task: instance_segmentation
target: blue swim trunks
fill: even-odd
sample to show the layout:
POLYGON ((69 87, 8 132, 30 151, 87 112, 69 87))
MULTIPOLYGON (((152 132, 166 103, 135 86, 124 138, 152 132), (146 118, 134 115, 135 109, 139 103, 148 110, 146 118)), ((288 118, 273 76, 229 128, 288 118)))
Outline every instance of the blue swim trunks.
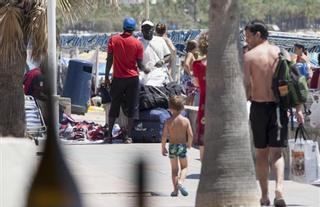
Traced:
POLYGON ((169 158, 172 159, 173 159, 177 157, 182 158, 186 158, 187 148, 186 144, 169 144, 169 158))

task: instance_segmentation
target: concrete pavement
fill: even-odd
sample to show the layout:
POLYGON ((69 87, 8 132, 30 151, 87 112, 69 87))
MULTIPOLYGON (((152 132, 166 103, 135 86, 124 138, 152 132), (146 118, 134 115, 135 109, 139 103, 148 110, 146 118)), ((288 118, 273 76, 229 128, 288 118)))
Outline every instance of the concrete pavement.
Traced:
MULTIPOLYGON (((78 183, 85 206, 103 207, 107 206, 126 207, 136 206, 135 203, 137 190, 135 183, 135 164, 140 156, 146 160, 146 172, 148 184, 145 190, 148 206, 157 207, 188 207, 194 206, 197 187, 199 179, 200 168, 199 153, 197 149, 192 149, 188 152, 189 156, 189 172, 185 185, 191 195, 186 197, 180 196, 176 198, 169 197, 172 190, 170 173, 170 164, 167 157, 163 157, 160 153, 160 144, 133 144, 129 145, 121 144, 114 144, 112 145, 69 145, 63 146, 68 163, 78 183)), ((315 186, 296 183, 288 180, 285 183, 285 196, 288 206, 301 206, 320 207, 320 188, 315 186)), ((273 201, 274 181, 270 181, 270 199, 273 201)))
MULTIPOLYGON (((186 197, 181 196, 173 198, 169 196, 172 190, 169 159, 160 155, 160 144, 107 144, 105 145, 62 145, 63 151, 71 172, 77 182, 84 203, 84 207, 132 207, 136 206, 137 192, 135 180, 135 171, 137 159, 142 156, 146 161, 146 177, 148 181, 148 185, 144 191, 148 203, 145 207, 194 207, 196 192, 198 186, 200 169, 199 153, 197 149, 192 149, 188 152, 189 160, 189 172, 185 184, 190 194, 186 197)), ((0 207, 23 207, 24 203, 32 177, 36 169, 37 164, 39 157, 35 155, 37 150, 32 140, 10 139, 0 139, 0 207)), ((297 206, 320 207, 320 189, 319 187, 292 182, 287 180, 284 184, 285 190, 285 196, 288 206, 297 206)), ((270 182, 270 192, 274 191, 274 182, 270 182)), ((273 194, 270 193, 270 199, 273 199, 273 194)))
MULTIPOLYGON (((137 198, 136 173, 136 164, 139 157, 144 158, 146 163, 146 176, 148 183, 145 190, 145 196, 148 202, 146 207, 191 207, 195 206, 195 202, 196 192, 199 180, 201 164, 199 160, 199 151, 196 149, 192 149, 188 152, 189 166, 189 170, 185 185, 189 192, 189 196, 185 197, 181 196, 173 198, 169 196, 172 190, 170 164, 169 159, 161 155, 160 148, 160 144, 106 144, 104 145, 62 145, 63 151, 71 172, 74 176, 78 184, 79 188, 85 207, 135 207, 137 198)), ((0 206, 9 207, 22 207, 33 175, 39 158, 36 154, 37 149, 31 140, 11 139, 0 139, 0 206)), ((285 198, 288 206, 320 207, 320 188, 312 185, 301 184, 286 180, 284 184, 285 194, 285 198)), ((86 120, 104 124, 105 118, 103 112, 92 112, 83 116, 71 115, 77 120, 86 120)), ((273 201, 274 181, 271 181, 269 186, 270 192, 270 199, 273 201)))
MULTIPOLYGON (((141 157, 145 159, 146 163, 146 176, 148 184, 145 189, 148 206, 194 206, 194 199, 199 176, 200 163, 197 159, 190 162, 189 169, 189 174, 187 182, 185 183, 187 188, 190 192, 190 196, 186 197, 171 198, 170 194, 172 190, 169 159, 160 155, 160 144, 133 144, 129 145, 119 144, 111 145, 82 145, 64 146, 66 157, 74 174, 78 181, 86 206, 111 206, 135 206, 136 193, 136 176, 135 172, 137 160, 141 157)), ((197 150, 191 150, 190 157, 198 153, 197 150)))
MULTIPOLYGON (((160 153, 160 144, 135 144, 129 145, 115 144, 113 145, 74 145, 64 146, 66 157, 77 180, 86 206, 94 206, 101 207, 108 206, 131 207, 135 206, 136 194, 135 176, 134 174, 135 164, 139 156, 145 158, 147 164, 146 168, 148 181, 149 185, 146 190, 146 197, 148 201, 148 206, 157 207, 188 207, 195 206, 195 202, 196 192, 199 180, 201 164, 199 160, 199 151, 196 149, 192 149, 188 152, 189 160, 189 172, 185 184, 189 192, 189 197, 184 197, 180 196, 176 198, 169 197, 172 190, 171 178, 170 163, 167 157, 163 157, 160 153)), ((286 179, 284 184, 285 198, 288 206, 297 206, 320 207, 320 188, 315 186, 297 183, 286 179)), ((88 120, 103 124, 105 123, 105 116, 104 112, 90 112, 84 116, 72 115, 77 120, 88 120)), ((271 202, 273 200, 275 184, 272 180, 269 185, 271 202)))

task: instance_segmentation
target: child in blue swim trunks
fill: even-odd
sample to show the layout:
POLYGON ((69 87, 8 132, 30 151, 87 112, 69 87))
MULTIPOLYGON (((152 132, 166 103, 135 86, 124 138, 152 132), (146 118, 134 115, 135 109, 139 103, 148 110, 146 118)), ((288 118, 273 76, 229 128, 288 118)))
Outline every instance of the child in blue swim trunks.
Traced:
POLYGON ((183 185, 182 185, 186 177, 188 164, 187 159, 187 148, 191 148, 192 144, 193 135, 191 126, 189 120, 180 114, 184 107, 184 98, 181 96, 172 96, 169 101, 169 109, 172 114, 172 117, 166 121, 163 131, 162 140, 162 155, 167 156, 169 151, 169 156, 171 164, 172 172, 173 191, 170 196, 178 196, 179 191, 183 196, 187 196, 189 194, 183 185), (167 150, 166 146, 167 138, 169 138, 169 149, 167 150), (179 164, 180 166, 180 173, 179 170, 179 164))

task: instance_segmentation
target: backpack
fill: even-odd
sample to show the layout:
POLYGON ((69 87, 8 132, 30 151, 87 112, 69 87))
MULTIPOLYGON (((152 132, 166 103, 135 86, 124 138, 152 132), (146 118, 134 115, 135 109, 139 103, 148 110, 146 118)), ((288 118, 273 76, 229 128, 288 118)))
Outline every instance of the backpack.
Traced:
POLYGON ((272 88, 277 101, 282 108, 287 109, 298 105, 307 102, 308 90, 307 82, 306 77, 300 74, 299 69, 296 65, 291 64, 291 62, 286 59, 285 54, 282 49, 279 54, 279 61, 273 76, 272 88))
POLYGON ((159 86, 143 85, 141 86, 139 96, 139 108, 140 110, 144 110, 156 108, 161 107, 166 109, 168 108, 169 100, 170 97, 176 95, 185 95, 185 92, 181 85, 178 84, 174 82, 170 82, 170 83, 164 85, 160 87, 159 86))
POLYGON ((168 98, 166 94, 162 91, 161 92, 161 87, 151 86, 146 85, 142 85, 140 89, 139 96, 139 107, 140 111, 143 110, 151 109, 159 107, 166 108, 168 108, 168 98))
POLYGON ((170 82, 166 84, 165 83, 163 87, 161 87, 161 90, 165 92, 165 94, 169 97, 176 95, 178 96, 183 95, 185 95, 186 94, 185 89, 182 87, 183 86, 175 82, 170 82))

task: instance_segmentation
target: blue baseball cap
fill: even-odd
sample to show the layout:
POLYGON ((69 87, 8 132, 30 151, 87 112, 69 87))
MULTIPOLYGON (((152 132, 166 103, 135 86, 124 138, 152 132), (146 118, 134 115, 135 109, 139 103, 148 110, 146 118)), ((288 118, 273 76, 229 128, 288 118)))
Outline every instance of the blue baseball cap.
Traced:
POLYGON ((130 30, 135 30, 136 25, 136 21, 131 17, 126 17, 123 22, 123 29, 130 30))

